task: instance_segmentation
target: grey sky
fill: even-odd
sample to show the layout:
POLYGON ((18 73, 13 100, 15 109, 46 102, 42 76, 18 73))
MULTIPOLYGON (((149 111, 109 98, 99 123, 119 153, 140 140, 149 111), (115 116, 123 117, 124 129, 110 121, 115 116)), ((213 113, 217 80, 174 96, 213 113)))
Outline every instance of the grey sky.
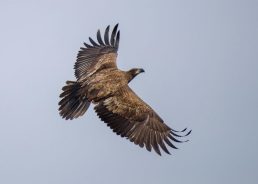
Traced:
POLYGON ((258 182, 258 144, 258 33, 258 0, 220 0, 208 1, 204 0, 164 1, 78 1, 45 0, 41 1, 13 1, 1 0, 0 5, 0 63, 1 100, 0 107, 0 184, 58 184, 111 183, 115 184, 146 183, 183 183, 214 184, 243 183, 254 184, 258 182), (143 67, 146 72, 135 79, 130 85, 140 97, 150 104, 170 126, 176 129, 191 128, 193 132, 188 143, 177 145, 180 150, 171 150, 172 155, 159 157, 154 153, 150 153, 117 136, 102 122, 97 118, 91 106, 86 115, 77 120, 67 121, 60 118, 58 112, 59 93, 66 80, 74 80, 73 65, 79 48, 90 36, 94 37, 98 28, 102 30, 108 25, 114 26, 118 21, 120 24, 121 36, 118 61, 119 68, 126 70, 133 67, 143 67))

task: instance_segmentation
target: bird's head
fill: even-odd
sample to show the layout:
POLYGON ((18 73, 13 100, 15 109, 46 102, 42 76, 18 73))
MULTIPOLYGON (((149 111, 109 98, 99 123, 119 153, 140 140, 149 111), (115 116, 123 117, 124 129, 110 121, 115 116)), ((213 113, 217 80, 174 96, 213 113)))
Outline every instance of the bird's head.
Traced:
POLYGON ((140 68, 134 68, 130 69, 127 73, 129 74, 130 78, 129 77, 129 82, 135 77, 139 74, 145 72, 144 69, 140 68))

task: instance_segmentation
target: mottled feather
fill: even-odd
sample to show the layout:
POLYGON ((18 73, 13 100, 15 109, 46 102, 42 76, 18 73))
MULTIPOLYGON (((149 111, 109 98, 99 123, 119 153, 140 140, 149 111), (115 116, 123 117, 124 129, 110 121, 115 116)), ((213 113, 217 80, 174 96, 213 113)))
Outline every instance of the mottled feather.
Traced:
POLYGON ((117 31, 118 23, 113 30, 112 33, 110 42, 112 43, 110 45, 109 42, 109 27, 107 27, 105 33, 104 37, 105 43, 103 41, 99 30, 98 29, 97 36, 98 43, 94 41, 90 36, 89 40, 92 45, 86 44, 88 43, 84 43, 85 47, 85 48, 82 47, 77 56, 77 60, 74 66, 75 71, 75 75, 77 79, 77 80, 81 81, 88 77, 88 76, 93 74, 95 72, 103 65, 116 68, 116 60, 119 43, 120 33, 116 34, 117 31))
POLYGON ((145 148, 149 151, 154 150, 157 154, 161 155, 161 150, 170 155, 170 153, 166 146, 177 149, 173 142, 179 143, 184 142, 176 138, 181 138, 189 135, 191 131, 185 133, 185 129, 181 131, 177 131, 168 127, 155 111, 151 107, 135 94, 128 84, 132 79, 145 70, 135 68, 126 72, 118 69, 116 64, 117 54, 120 38, 120 32, 117 24, 109 35, 110 25, 105 30, 103 39, 99 29, 97 32, 97 42, 89 37, 90 44, 84 43, 84 47, 80 47, 74 67, 77 81, 67 81, 66 85, 62 88, 63 91, 60 95, 59 110, 62 117, 66 119, 73 119, 83 115, 87 110, 91 103, 95 104, 95 110, 100 119, 106 123, 116 134, 125 137, 135 144, 145 148), (186 133, 184 136, 179 134, 186 133))
POLYGON ((104 99, 95 106, 95 110, 98 115, 113 131, 119 135, 128 139, 141 147, 145 146, 148 151, 151 151, 151 147, 161 156, 160 148, 167 153, 170 154, 166 147, 165 143, 169 146, 176 149, 176 148, 171 141, 182 142, 173 137, 172 133, 172 129, 166 125, 160 117, 156 114, 154 110, 136 95, 128 86, 124 86, 124 87, 117 91, 115 95, 104 99))

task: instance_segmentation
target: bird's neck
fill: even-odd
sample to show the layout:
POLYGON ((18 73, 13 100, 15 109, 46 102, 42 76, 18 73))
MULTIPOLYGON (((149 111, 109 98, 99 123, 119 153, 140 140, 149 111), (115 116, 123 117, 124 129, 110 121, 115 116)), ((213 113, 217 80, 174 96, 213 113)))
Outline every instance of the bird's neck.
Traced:
POLYGON ((125 74, 125 76, 128 82, 128 83, 136 76, 130 71, 126 71, 125 74))

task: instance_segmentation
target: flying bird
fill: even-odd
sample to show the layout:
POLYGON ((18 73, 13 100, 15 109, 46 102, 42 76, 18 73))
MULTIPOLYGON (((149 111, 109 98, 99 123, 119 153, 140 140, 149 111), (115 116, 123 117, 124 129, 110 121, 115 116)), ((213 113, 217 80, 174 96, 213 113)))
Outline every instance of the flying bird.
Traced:
POLYGON ((149 151, 154 150, 157 154, 161 155, 161 149, 168 154, 170 154, 167 146, 177 149, 173 142, 187 142, 177 139, 189 135, 191 131, 184 129, 181 131, 176 131, 165 124, 161 117, 130 88, 127 84, 139 74, 145 71, 141 68, 135 68, 125 71, 118 69, 116 62, 119 45, 120 35, 117 23, 110 34, 110 25, 105 30, 103 39, 99 29, 97 32, 97 42, 89 37, 90 44, 84 43, 85 47, 81 47, 74 66, 75 71, 76 81, 67 81, 60 94, 59 111, 60 115, 67 120, 77 118, 85 114, 91 103, 95 105, 94 109, 100 119, 106 123, 116 134, 126 138, 140 147, 144 147, 149 151))

